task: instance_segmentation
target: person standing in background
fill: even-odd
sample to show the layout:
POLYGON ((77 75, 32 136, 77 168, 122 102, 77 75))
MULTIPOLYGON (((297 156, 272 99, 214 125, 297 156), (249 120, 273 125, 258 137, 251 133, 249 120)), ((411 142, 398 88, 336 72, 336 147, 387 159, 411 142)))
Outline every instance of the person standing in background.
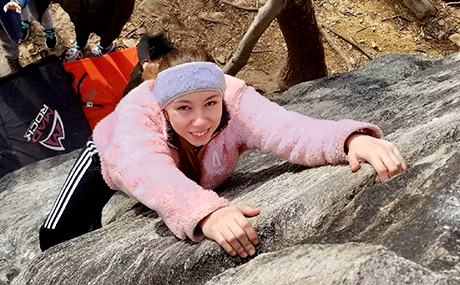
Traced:
POLYGON ((41 21, 39 21, 39 17, 36 6, 35 0, 29 0, 29 4, 21 10, 21 17, 22 35, 20 41, 25 41, 28 39, 30 32, 30 26, 32 18, 40 23, 42 27, 45 37, 45 45, 48 49, 52 49, 56 47, 58 41, 53 23, 52 15, 50 10, 50 6, 48 6, 41 18, 41 21))
MULTIPOLYGON (((53 2, 59 3, 62 8, 69 16, 75 28, 76 41, 73 47, 68 50, 67 57, 67 61, 74 61, 83 58, 85 50, 89 48, 88 40, 91 33, 94 33, 101 38, 98 45, 89 51, 89 57, 99 57, 103 55, 114 51, 116 47, 114 40, 118 38, 124 26, 129 19, 134 9, 135 0, 57 0, 53 2)), ((41 0, 36 2, 37 11, 39 16, 44 14, 51 1, 52 0, 41 0)))
POLYGON ((21 12, 22 8, 28 4, 28 0, 8 1, 10 0, 0 0, 1 7, 3 8, 0 12, 0 41, 2 48, 3 53, 5 57, 12 72, 18 71, 21 67, 19 59, 19 52, 18 45, 22 34, 21 27, 21 21, 19 13, 21 12))
POLYGON ((142 36, 137 46, 137 50, 138 64, 134 67, 132 72, 130 76, 130 80, 124 90, 122 95, 123 97, 129 93, 133 89, 139 85, 144 81, 143 76, 144 71, 146 67, 152 64, 159 64, 155 62, 168 53, 176 49, 176 48, 166 37, 163 33, 154 35, 150 35, 146 34, 142 36))

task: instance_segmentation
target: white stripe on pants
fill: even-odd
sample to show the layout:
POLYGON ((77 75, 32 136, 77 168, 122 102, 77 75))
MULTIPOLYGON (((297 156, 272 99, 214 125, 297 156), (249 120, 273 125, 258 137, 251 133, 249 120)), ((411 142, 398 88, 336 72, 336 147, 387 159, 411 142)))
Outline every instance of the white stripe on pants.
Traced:
POLYGON ((80 180, 90 165, 92 160, 92 156, 97 153, 94 143, 88 140, 87 147, 84 152, 79 158, 77 162, 75 163, 62 188, 44 225, 45 228, 51 229, 55 229, 55 228, 73 193, 80 180))

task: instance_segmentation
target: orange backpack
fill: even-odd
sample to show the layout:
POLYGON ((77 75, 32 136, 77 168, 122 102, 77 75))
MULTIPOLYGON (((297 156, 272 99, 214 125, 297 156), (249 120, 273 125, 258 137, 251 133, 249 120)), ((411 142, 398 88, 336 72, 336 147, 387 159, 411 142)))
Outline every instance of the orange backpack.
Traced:
POLYGON ((85 59, 64 63, 64 68, 74 76, 74 80, 72 84, 81 101, 85 114, 92 131, 98 122, 113 111, 120 100, 121 100, 123 91, 130 79, 130 74, 138 61, 136 47, 129 48, 107 54, 101 57, 85 58, 85 59))

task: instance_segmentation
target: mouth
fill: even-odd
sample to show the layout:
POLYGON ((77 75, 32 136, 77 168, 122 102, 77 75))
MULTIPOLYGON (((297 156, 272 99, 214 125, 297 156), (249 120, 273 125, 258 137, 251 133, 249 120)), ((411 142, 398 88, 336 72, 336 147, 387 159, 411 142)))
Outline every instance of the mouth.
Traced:
POLYGON ((205 137, 209 130, 209 128, 204 131, 200 132, 190 132, 190 134, 194 137, 198 139, 205 137))

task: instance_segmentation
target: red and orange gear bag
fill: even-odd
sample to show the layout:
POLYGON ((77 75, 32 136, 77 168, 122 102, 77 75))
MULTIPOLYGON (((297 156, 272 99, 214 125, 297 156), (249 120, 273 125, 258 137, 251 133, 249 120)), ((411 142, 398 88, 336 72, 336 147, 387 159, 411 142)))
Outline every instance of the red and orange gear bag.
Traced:
POLYGON ((63 64, 66 71, 72 73, 74 78, 73 86, 80 99, 85 114, 92 131, 98 122, 113 111, 120 100, 121 100, 123 91, 130 80, 130 74, 138 61, 136 46, 107 54, 100 57, 87 58, 63 64))

